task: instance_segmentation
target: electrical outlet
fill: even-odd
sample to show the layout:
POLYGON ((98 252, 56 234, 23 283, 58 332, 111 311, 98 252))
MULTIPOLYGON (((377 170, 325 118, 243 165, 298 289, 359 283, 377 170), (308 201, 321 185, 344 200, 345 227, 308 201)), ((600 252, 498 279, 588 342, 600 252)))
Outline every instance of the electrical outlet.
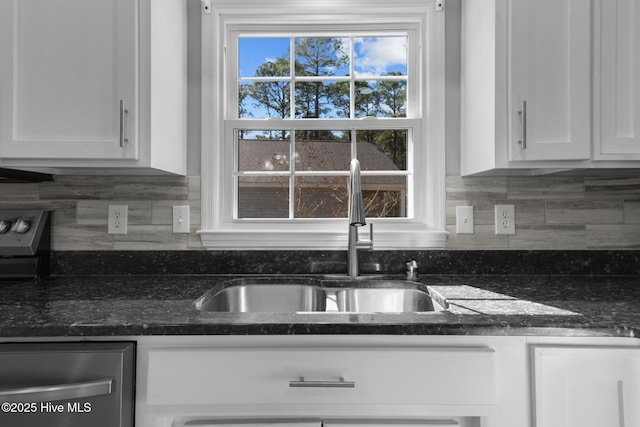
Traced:
POLYGON ((128 205, 108 205, 108 234, 127 234, 128 216, 128 205))
POLYGON ((456 206, 456 234, 474 234, 474 229, 473 206, 456 206))
POLYGON ((495 235, 515 235, 515 214, 514 205, 495 205, 495 235))
POLYGON ((189 233, 189 206, 173 206, 173 233, 189 233))

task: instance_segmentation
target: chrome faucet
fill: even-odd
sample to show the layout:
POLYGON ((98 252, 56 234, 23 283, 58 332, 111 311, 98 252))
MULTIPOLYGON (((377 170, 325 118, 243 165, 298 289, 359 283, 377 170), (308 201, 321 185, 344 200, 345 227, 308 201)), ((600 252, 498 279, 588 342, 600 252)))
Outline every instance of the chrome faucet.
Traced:
POLYGON ((348 251, 348 274, 351 278, 359 276, 358 253, 359 248, 373 250, 373 224, 370 223, 370 240, 360 240, 358 236, 358 227, 366 225, 366 220, 364 212, 364 204, 362 194, 360 164, 357 159, 352 159, 350 165, 349 196, 349 210, 348 214, 349 220, 348 251))

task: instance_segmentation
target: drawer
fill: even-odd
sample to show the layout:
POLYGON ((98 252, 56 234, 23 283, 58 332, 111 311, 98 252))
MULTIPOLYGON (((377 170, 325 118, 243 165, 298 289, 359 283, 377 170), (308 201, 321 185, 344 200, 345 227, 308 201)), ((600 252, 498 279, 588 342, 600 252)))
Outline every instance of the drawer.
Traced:
POLYGON ((356 404, 431 405, 494 405, 495 398, 494 351, 485 347, 462 348, 370 348, 325 348, 278 347, 274 348, 251 348, 153 349, 149 354, 147 393, 149 405, 306 404, 328 404, 333 405, 356 404))

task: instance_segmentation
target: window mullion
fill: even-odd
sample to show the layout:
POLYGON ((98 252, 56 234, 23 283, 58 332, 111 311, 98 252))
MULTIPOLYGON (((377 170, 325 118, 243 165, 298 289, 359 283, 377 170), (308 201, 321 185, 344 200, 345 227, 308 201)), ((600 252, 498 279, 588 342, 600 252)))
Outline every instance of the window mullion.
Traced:
POLYGON ((295 118, 295 96, 296 74, 295 65, 296 61, 295 46, 295 40, 294 36, 290 36, 290 65, 290 114, 290 118, 293 119, 295 118))
POLYGON ((350 37, 349 59, 350 63, 350 99, 350 112, 349 116, 351 120, 355 118, 355 57, 354 50, 355 52, 355 38, 352 34, 350 37))
POLYGON ((295 153, 295 129, 291 128, 290 131, 290 152, 289 156, 290 160, 289 170, 290 174, 289 179, 289 219, 295 219, 295 196, 296 186, 295 153))

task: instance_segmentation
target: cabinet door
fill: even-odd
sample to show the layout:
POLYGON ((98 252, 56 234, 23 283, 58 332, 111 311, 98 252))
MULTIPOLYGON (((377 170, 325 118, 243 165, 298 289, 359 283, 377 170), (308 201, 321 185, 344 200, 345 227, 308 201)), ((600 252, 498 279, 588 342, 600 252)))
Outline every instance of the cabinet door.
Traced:
POLYGON ((591 159, 591 83, 590 79, 591 41, 591 3, 583 0, 513 0, 508 3, 510 8, 510 33, 509 60, 510 68, 509 123, 509 161, 591 159))
POLYGON ((595 98, 598 111, 595 118, 595 124, 600 126, 600 132, 596 134, 594 158, 598 160, 640 160, 640 30, 636 27, 640 19, 640 3, 632 0, 604 0, 596 3, 596 15, 599 19, 596 23, 596 43, 600 42, 595 51, 600 54, 595 67, 596 89, 595 98))
POLYGON ((640 349, 580 347, 541 347, 533 347, 534 373, 535 427, 619 427, 640 425, 640 349))
POLYGON ((0 51, 2 58, 0 65, 0 158, 15 159, 123 159, 137 157, 135 125, 136 102, 137 1, 127 0, 5 0, 0 3, 0 51), (120 108, 121 100, 128 114, 121 114, 120 108), (121 146, 121 139, 128 139, 125 143, 121 146))

